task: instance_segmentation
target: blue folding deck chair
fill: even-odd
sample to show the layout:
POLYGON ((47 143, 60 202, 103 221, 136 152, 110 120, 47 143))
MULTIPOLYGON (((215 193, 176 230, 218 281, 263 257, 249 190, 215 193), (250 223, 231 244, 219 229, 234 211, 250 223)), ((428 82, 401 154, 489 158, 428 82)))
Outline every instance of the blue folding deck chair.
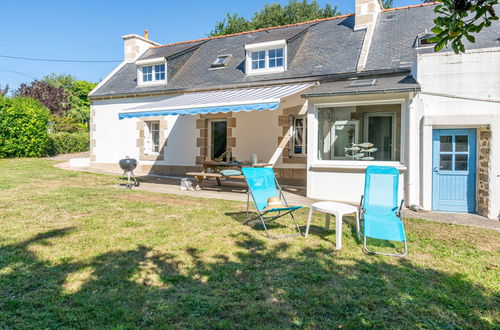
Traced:
POLYGON ((289 206, 281 189, 276 179, 274 172, 272 168, 265 168, 243 167, 242 172, 248 185, 247 200, 247 224, 251 222, 260 220, 262 222, 268 238, 275 239, 302 235, 301 234, 300 229, 294 217, 293 212, 301 208, 303 206, 289 206), (294 223, 298 233, 293 235, 287 235, 276 237, 270 235, 267 228, 266 223, 290 214, 290 215, 294 223), (269 197, 279 197, 284 204, 284 207, 273 208, 265 210, 269 197), (251 194, 257 212, 257 216, 253 218, 250 217, 249 206, 250 208, 250 196, 251 194))
POLYGON ((398 192, 399 170, 393 167, 381 166, 368 166, 366 172, 364 194, 361 198, 360 207, 360 213, 363 225, 363 246, 366 252, 371 253, 394 256, 403 256, 407 255, 407 246, 406 237, 401 215, 401 210, 404 200, 402 200, 398 208, 398 192), (367 237, 383 240, 398 241, 404 243, 404 254, 399 254, 385 253, 372 251, 367 248, 366 242, 367 237))

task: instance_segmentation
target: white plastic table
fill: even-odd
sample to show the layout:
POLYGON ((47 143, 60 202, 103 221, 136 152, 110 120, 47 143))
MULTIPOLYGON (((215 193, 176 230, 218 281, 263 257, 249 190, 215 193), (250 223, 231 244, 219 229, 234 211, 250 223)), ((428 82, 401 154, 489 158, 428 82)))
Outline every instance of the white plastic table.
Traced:
POLYGON ((354 206, 344 203, 324 201, 325 202, 318 202, 311 205, 306 228, 305 237, 308 237, 308 234, 312 217, 313 211, 317 211, 321 212, 326 213, 325 229, 329 230, 330 224, 330 214, 334 214, 336 221, 336 248, 337 250, 341 249, 342 245, 342 219, 344 215, 349 214, 355 213, 356 217, 356 222, 359 227, 359 216, 358 209, 354 206))

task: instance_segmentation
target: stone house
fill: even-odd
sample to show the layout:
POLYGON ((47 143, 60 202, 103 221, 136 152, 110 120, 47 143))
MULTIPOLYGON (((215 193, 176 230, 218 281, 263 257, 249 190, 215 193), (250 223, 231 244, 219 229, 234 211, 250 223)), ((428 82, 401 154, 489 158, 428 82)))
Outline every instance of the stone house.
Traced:
POLYGON ((281 183, 307 187, 307 195, 313 198, 352 202, 357 202, 362 194, 365 168, 372 164, 393 166, 399 169, 402 183, 400 194, 407 205, 416 205, 429 210, 477 213, 496 220, 500 218, 500 24, 496 22, 479 34, 475 43, 466 45, 466 53, 457 55, 449 51, 434 53, 430 42, 434 5, 421 5, 383 10, 379 0, 356 0, 355 14, 223 36, 162 45, 137 35, 124 35, 124 61, 91 92, 91 165, 98 168, 116 168, 118 160, 127 155, 140 161, 139 171, 143 173, 180 174, 199 169, 205 159, 227 157, 246 161, 255 153, 260 161, 272 163, 281 183))

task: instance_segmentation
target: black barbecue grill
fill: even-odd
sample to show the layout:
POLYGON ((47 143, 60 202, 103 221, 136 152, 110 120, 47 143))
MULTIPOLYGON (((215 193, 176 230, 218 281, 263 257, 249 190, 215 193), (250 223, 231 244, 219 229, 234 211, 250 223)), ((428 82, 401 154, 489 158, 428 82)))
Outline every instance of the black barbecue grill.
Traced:
POLYGON ((132 188, 131 176, 133 178, 135 187, 136 186, 137 188, 140 184, 137 180, 134 174, 133 170, 137 167, 138 163, 136 159, 130 158, 127 155, 126 158, 120 160, 119 163, 120 168, 124 171, 124 172, 122 176, 123 177, 127 176, 128 181, 126 185, 124 186, 128 189, 132 188))

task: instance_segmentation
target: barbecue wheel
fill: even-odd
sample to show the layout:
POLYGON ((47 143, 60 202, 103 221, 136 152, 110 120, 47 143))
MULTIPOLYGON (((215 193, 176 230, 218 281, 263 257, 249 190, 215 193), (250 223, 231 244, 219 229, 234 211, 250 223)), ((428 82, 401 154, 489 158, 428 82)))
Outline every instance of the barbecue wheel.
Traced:
POLYGON ((127 183, 126 186, 127 189, 131 189, 132 188, 132 184, 131 183, 127 183))

